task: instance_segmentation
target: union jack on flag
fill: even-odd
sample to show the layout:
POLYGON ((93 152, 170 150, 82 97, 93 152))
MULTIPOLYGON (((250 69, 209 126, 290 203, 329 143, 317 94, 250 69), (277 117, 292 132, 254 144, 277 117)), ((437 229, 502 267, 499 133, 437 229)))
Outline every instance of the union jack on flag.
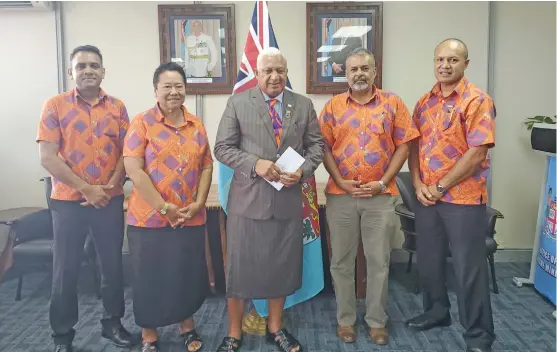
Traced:
MULTIPOLYGON (((251 22, 242 57, 236 83, 233 90, 233 94, 240 93, 256 86, 257 84, 255 73, 257 58, 261 50, 271 47, 278 48, 278 45, 274 33, 268 11, 267 5, 265 1, 257 1, 253 12, 251 22)), ((287 78, 287 89, 292 90, 289 80, 287 78)))
MULTIPOLYGON (((304 238, 302 287, 297 291, 286 298, 285 309, 312 298, 324 288, 324 278, 319 218, 315 177, 311 176, 302 183, 303 213, 303 231, 300 235, 304 238)), ((263 49, 271 47, 278 48, 268 11, 266 1, 256 1, 244 50, 241 61, 236 83, 233 90, 233 95, 257 86, 257 79, 255 75, 257 57, 263 49)), ((219 162, 218 190, 219 201, 223 210, 227 213, 229 191, 233 176, 234 170, 219 162)), ((254 305, 259 315, 263 317, 268 316, 267 300, 253 300, 254 305)), ((287 77, 286 89, 293 90, 287 77)))

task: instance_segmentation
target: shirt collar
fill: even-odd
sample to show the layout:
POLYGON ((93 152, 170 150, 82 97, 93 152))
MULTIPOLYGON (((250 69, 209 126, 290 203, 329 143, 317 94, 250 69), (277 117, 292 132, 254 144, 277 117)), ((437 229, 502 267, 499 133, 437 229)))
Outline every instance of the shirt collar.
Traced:
MULTIPOLYGON (((98 97, 99 101, 107 96, 103 89, 101 88, 100 87, 98 97)), ((75 99, 80 98, 83 100, 83 99, 80 94, 77 88, 74 88, 73 91, 73 95, 75 99)))
MULTIPOLYGON (((463 76, 460 81, 449 96, 453 94, 454 93, 459 97, 463 95, 469 83, 468 79, 464 76, 463 76)), ((442 95, 441 86, 440 88, 440 83, 436 83, 431 90, 430 94, 433 95, 442 95)))
MULTIPOLYGON (((273 99, 275 99, 282 104, 283 94, 284 96, 284 91, 277 96, 273 99)), ((267 94, 266 94, 262 91, 261 91, 266 102, 274 98, 270 98, 267 94)))
MULTIPOLYGON (((368 101, 361 105, 365 105, 372 101, 377 95, 377 88, 373 83, 372 88, 372 96, 370 97, 368 101)), ((346 103, 348 104, 350 101, 351 100, 355 102, 358 102, 351 97, 351 92, 352 92, 351 88, 347 88, 349 89, 344 93, 345 95, 346 103)))
MULTIPOLYGON (((155 114, 155 117, 158 122, 162 122, 165 118, 160 108, 158 102, 153 109, 154 109, 155 114)), ((191 120, 189 119, 188 118, 189 112, 188 112, 186 107, 182 105, 181 108, 184 117, 185 125, 191 120)))

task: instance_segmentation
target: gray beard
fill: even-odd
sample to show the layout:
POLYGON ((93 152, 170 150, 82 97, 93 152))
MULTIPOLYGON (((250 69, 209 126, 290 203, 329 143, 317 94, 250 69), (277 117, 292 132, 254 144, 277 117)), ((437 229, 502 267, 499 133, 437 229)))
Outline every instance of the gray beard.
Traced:
POLYGON ((363 83, 364 82, 359 82, 354 84, 353 84, 351 88, 355 91, 364 91, 368 89, 369 89, 369 85, 367 82, 363 83))

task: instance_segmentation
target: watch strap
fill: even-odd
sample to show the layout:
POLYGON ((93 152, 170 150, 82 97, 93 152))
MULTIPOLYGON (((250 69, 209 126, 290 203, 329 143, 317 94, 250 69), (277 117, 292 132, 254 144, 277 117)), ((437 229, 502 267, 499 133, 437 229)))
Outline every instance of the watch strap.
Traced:
POLYGON ((159 211, 162 215, 166 215, 167 211, 169 207, 169 204, 166 202, 165 201, 163 208, 159 211))

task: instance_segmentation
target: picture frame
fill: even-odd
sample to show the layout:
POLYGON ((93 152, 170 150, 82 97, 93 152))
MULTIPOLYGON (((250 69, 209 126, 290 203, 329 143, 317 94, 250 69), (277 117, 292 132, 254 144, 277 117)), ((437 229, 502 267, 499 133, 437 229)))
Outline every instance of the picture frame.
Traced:
POLYGON ((187 5, 178 4, 174 5, 158 5, 160 56, 161 63, 170 62, 175 62, 183 66, 187 74, 186 93, 196 95, 223 94, 231 94, 236 81, 236 52, 235 9, 233 4, 199 4, 187 5))
POLYGON ((379 2, 337 2, 321 3, 307 2, 306 7, 307 24, 306 89, 306 94, 340 94, 348 89, 343 65, 347 55, 356 48, 365 47, 375 55, 377 73, 374 84, 381 89, 382 77, 383 4, 379 2))

